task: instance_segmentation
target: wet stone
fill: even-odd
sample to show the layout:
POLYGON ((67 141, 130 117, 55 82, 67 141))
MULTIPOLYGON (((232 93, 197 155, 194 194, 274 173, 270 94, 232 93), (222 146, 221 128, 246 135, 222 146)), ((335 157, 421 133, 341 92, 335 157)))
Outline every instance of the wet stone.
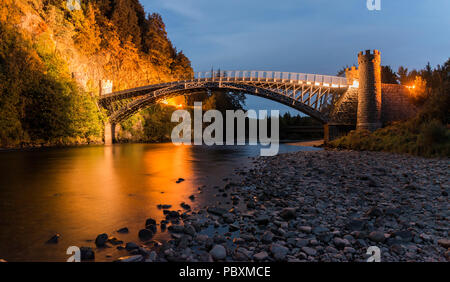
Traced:
POLYGON ((95 243, 97 246, 98 247, 104 247, 106 243, 108 240, 108 235, 105 233, 101 234, 96 237, 95 243))

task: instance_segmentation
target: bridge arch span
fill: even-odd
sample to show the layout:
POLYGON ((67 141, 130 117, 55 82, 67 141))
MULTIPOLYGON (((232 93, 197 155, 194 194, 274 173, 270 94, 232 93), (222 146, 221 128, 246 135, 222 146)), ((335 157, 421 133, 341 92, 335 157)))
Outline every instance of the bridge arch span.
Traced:
MULTIPOLYGON (((205 83, 188 83, 176 85, 156 90, 144 96, 129 103, 129 104, 115 112, 110 117, 110 123, 119 123, 149 106, 156 103, 161 100, 183 95, 190 95, 210 90, 237 93, 242 93, 256 96, 268 99, 283 104, 301 112, 323 123, 327 123, 328 119, 326 114, 296 99, 296 97, 290 97, 286 95, 280 95, 280 92, 253 85, 234 83, 212 82, 205 83)), ((320 103, 324 106, 326 104, 320 103)))

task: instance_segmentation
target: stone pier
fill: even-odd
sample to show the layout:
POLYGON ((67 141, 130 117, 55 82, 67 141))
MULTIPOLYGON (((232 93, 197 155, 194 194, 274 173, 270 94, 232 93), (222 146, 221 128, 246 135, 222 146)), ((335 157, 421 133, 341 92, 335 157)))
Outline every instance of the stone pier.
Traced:
POLYGON ((116 141, 116 124, 108 122, 105 123, 104 140, 104 144, 107 145, 111 145, 115 143, 116 141))

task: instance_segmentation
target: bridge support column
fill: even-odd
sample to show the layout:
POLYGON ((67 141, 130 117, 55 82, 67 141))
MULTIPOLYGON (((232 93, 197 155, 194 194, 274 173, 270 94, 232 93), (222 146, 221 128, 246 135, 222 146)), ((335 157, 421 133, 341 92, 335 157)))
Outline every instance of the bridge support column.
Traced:
POLYGON ((324 124, 324 140, 325 142, 329 142, 334 140, 340 137, 345 135, 352 130, 356 130, 354 125, 340 124, 336 124, 328 123, 329 124, 324 124))
POLYGON ((104 140, 104 144, 107 145, 111 145, 115 143, 116 141, 116 124, 114 123, 107 122, 105 123, 104 140))
POLYGON ((377 50, 373 50, 373 55, 369 49, 365 53, 361 52, 358 55, 359 86, 357 114, 357 129, 364 129, 373 131, 381 127, 381 101, 382 97, 381 88, 381 67, 380 52, 377 50))

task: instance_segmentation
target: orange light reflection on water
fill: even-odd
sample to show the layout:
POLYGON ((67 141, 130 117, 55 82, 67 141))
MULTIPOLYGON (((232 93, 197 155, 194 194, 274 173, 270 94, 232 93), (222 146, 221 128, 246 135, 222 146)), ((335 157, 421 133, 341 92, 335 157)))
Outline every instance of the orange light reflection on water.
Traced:
POLYGON ((166 146, 162 146, 158 151, 146 151, 143 158, 144 171, 152 176, 147 179, 146 186, 153 187, 149 195, 151 202, 161 204, 170 204, 176 209, 180 209, 180 203, 187 202, 187 198, 193 190, 194 183, 192 183, 193 173, 192 167, 190 163, 192 151, 190 146, 180 145, 182 146, 173 146, 171 143, 166 146), (180 183, 175 182, 180 178, 186 179, 180 183), (173 156, 170 158, 167 156, 173 156))

